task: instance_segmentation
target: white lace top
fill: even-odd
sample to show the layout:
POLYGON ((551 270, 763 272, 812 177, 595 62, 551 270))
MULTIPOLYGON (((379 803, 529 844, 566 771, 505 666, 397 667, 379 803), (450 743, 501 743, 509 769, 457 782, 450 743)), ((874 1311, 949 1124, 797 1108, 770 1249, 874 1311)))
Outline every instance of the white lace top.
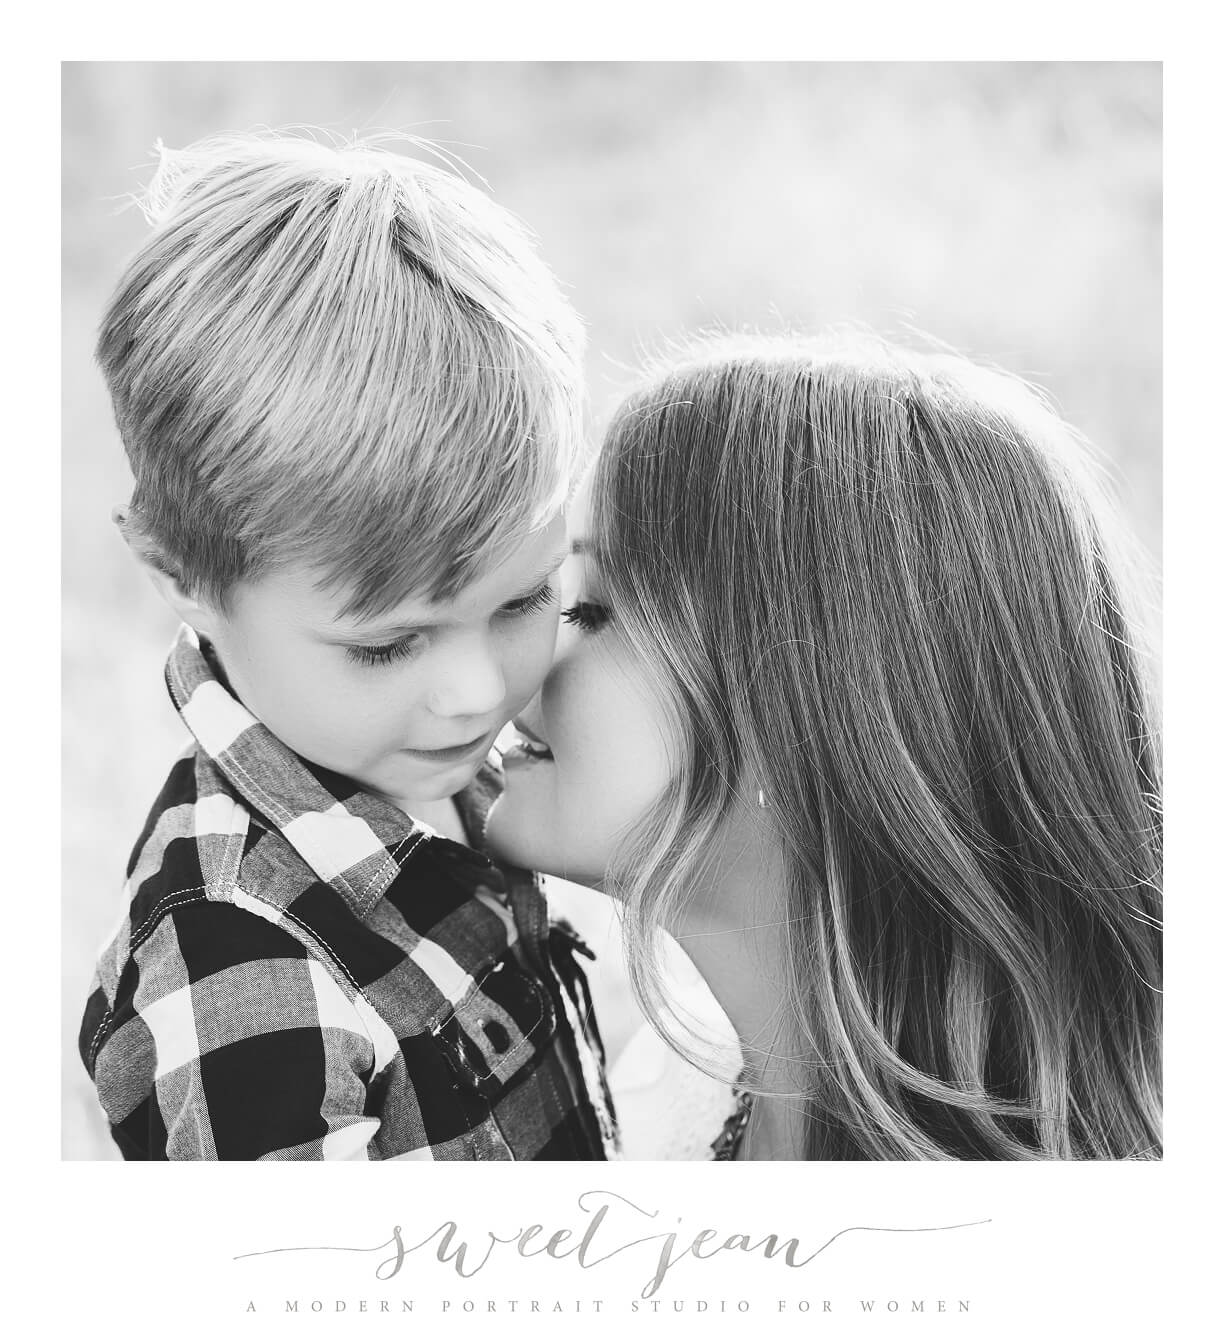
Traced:
POLYGON ((596 959, 587 969, 597 1017, 609 1055, 608 1081, 617 1115, 624 1160, 713 1160, 713 1146, 738 1106, 733 1083, 742 1069, 742 1057, 734 1030, 688 956, 674 941, 667 939, 665 991, 676 1011, 698 1027, 722 1080, 708 1076, 667 1045, 645 1019, 628 986, 617 916, 609 898, 551 877, 544 880, 551 907, 565 914, 596 952, 596 959))
POLYGON ((713 1160, 713 1147, 737 1107, 737 1096, 731 1082, 715 1081, 672 1050, 648 1025, 642 1025, 609 1070, 609 1081, 620 1127, 624 1159, 636 1160, 713 1160))

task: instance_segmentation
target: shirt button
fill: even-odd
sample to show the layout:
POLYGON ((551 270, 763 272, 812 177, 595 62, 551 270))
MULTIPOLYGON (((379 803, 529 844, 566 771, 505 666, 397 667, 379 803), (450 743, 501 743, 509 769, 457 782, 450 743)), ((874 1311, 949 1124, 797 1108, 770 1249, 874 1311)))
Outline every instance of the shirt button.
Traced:
POLYGON ((504 1026, 496 1020, 487 1020, 482 1023, 485 1034, 494 1053, 499 1055, 504 1054, 509 1047, 510 1037, 504 1026))

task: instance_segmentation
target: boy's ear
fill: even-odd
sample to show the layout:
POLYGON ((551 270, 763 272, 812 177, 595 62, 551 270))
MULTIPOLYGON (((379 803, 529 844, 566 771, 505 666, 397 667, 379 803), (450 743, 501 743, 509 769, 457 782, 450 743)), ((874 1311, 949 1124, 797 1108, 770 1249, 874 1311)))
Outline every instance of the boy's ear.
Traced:
POLYGON ((117 506, 112 509, 111 518, 121 534, 130 552, 147 574, 162 597, 180 619, 198 632, 213 638, 217 614, 212 605, 189 592, 184 586, 158 546, 144 531, 127 506, 117 506))

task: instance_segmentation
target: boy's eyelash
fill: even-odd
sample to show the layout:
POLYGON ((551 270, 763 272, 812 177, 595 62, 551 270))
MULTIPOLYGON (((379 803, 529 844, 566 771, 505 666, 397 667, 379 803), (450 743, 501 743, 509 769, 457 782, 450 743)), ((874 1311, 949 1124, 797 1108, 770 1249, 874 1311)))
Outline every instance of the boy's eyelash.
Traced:
MULTIPOLYGON (((417 632, 382 645, 351 645, 346 648, 346 654, 352 662, 365 666, 372 667, 410 659, 420 650, 423 637, 417 632)), ((542 610, 555 600, 555 592, 551 584, 546 582, 527 595, 503 605, 499 612, 504 615, 516 617, 529 615, 542 610)))
POLYGON ((562 611, 561 617, 567 623, 589 633, 597 632, 609 621, 611 614, 606 606, 589 600, 580 600, 562 611))
POLYGON ((384 645, 352 645, 346 648, 346 654, 353 662, 367 666, 377 666, 411 658, 419 651, 422 638, 417 632, 384 645))
POLYGON ((529 594, 504 605, 500 611, 511 616, 523 616, 540 611, 551 604, 556 597, 553 585, 549 582, 545 582, 529 594))

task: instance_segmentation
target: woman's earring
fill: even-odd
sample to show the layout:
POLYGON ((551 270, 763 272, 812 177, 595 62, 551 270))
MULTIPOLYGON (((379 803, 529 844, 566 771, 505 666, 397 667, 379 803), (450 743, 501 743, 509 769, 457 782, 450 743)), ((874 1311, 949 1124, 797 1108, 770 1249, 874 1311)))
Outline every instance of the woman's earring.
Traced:
POLYGON ((763 809, 768 806, 766 796, 763 788, 758 788, 758 796, 757 800, 759 808, 763 809))

